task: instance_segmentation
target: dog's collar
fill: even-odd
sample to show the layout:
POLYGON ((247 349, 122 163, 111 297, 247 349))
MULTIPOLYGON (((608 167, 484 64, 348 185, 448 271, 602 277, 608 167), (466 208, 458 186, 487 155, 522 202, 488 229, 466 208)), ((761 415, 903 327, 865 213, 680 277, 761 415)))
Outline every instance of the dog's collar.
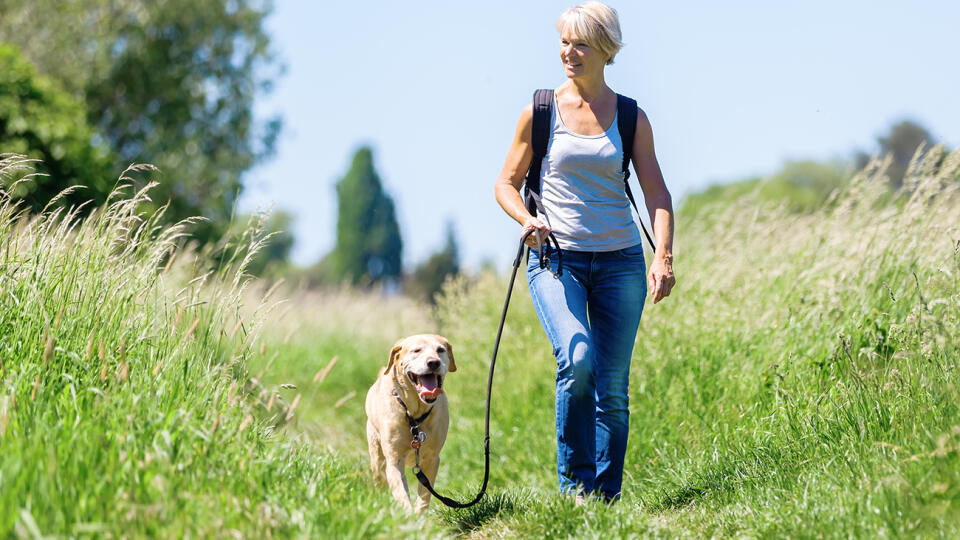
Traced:
POLYGON ((433 405, 422 415, 418 419, 411 416, 405 403, 404 403, 396 389, 393 389, 392 394, 403 410, 411 427, 411 428, 416 427, 427 418, 432 411, 433 405))

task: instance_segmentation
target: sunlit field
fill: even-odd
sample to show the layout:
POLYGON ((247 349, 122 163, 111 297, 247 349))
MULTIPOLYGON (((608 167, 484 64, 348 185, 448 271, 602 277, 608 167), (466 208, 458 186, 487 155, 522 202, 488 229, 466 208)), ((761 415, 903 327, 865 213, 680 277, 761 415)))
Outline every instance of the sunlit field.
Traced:
POLYGON ((67 209, 27 218, 8 197, 0 200, 0 537, 37 535, 127 537, 575 537, 685 536, 844 537, 900 536, 955 537, 960 533, 960 390, 957 372, 960 328, 960 153, 934 148, 912 165, 901 191, 889 192, 883 161, 873 161, 816 211, 800 213, 747 195, 678 212, 675 254, 678 285, 668 300, 645 308, 631 367, 631 423, 622 501, 613 505, 591 503, 579 508, 556 493, 553 391, 555 360, 533 311, 523 279, 518 280, 498 360, 493 396, 490 488, 480 505, 456 512, 434 501, 425 516, 410 516, 369 479, 363 398, 396 340, 410 333, 437 332, 451 339, 459 370, 445 381, 452 418, 436 488, 462 501, 475 495, 483 475, 483 419, 486 376, 509 269, 449 281, 435 308, 377 291, 314 290, 246 281, 242 266, 260 242, 254 222, 244 237, 223 242, 219 266, 207 268, 183 241, 186 224, 168 227, 136 211, 143 194, 120 188, 108 206, 81 222, 67 209))

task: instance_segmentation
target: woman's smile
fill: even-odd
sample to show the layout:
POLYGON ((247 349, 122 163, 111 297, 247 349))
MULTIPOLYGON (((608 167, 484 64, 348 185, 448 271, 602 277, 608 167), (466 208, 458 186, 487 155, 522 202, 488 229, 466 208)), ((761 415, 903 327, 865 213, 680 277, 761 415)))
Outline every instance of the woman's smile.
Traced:
POLYGON ((563 29, 560 43, 561 47, 560 51, 561 59, 564 68, 568 70, 568 76, 575 75, 584 75, 583 71, 589 73, 596 71, 601 72, 606 59, 581 38, 575 35, 571 29, 563 29))

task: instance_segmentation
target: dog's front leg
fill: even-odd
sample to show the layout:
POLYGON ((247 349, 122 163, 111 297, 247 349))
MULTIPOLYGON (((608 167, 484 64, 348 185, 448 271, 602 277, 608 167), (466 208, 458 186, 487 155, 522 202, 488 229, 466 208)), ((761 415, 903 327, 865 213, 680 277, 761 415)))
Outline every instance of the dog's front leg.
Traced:
POLYGON ((387 455, 386 477, 388 485, 394 498, 405 508, 411 510, 411 504, 409 498, 408 488, 405 475, 404 476, 405 455, 401 456, 394 453, 387 455))
POLYGON ((386 461, 382 451, 380 438, 376 428, 368 418, 367 425, 368 451, 370 456, 370 463, 373 480, 377 484, 382 486, 385 481, 385 469, 386 461))
MULTIPOLYGON (((439 463, 439 456, 428 457, 424 455, 421 460, 421 469, 429 481, 431 486, 435 486, 435 481, 438 473, 439 463)), ((424 512, 429 505, 431 496, 428 490, 422 485, 418 483, 418 497, 413 510, 418 513, 424 512)))

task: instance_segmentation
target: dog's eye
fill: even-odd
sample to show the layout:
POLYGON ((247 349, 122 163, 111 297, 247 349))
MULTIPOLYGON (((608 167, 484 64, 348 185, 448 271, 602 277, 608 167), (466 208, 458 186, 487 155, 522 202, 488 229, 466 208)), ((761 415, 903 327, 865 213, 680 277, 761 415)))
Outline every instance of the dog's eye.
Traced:
POLYGON ((422 352, 422 347, 418 347, 412 350, 414 351, 411 352, 418 353, 422 352))
POLYGON ((446 351, 447 350, 443 347, 441 346, 437 348, 437 352, 440 353, 445 353, 446 351))

